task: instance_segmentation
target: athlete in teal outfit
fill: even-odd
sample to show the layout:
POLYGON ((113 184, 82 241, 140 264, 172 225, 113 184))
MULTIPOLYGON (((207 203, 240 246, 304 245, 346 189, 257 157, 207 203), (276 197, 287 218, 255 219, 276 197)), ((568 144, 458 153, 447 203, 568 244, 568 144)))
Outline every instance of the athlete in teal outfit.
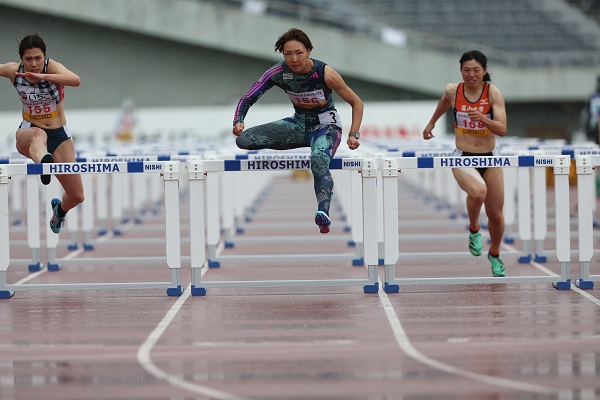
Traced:
POLYGON ((239 148, 250 150, 265 149, 285 150, 303 147, 311 147, 311 168, 314 178, 314 188, 318 205, 318 210, 315 215, 315 222, 319 227, 321 233, 328 233, 330 224, 329 211, 334 182, 328 167, 340 143, 342 134, 341 120, 335 108, 332 95, 333 90, 352 107, 352 121, 347 142, 350 149, 355 151, 359 146, 359 131, 363 113, 363 103, 357 94, 349 88, 340 75, 332 68, 323 62, 309 57, 313 47, 309 38, 303 31, 294 28, 283 34, 275 43, 275 50, 284 55, 284 60, 270 68, 252 87, 247 94, 240 99, 236 109, 233 124, 233 134, 237 136, 236 143, 239 148), (294 116, 254 127, 244 130, 244 119, 250 107, 268 90, 276 85, 284 90, 292 102, 295 112, 294 116))

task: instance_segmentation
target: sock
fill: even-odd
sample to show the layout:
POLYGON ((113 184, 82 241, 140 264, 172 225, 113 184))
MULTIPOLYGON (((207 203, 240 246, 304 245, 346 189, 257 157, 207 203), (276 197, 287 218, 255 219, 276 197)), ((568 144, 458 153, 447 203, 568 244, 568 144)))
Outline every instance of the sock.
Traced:
POLYGON ((60 204, 59 204, 57 208, 57 213, 60 218, 64 218, 66 214, 66 213, 62 208, 60 204))

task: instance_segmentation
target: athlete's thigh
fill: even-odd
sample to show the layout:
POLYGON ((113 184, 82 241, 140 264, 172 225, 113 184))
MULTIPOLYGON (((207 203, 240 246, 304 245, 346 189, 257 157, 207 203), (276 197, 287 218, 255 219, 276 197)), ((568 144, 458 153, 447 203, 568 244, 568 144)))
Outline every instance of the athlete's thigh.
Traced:
POLYGON ((486 210, 493 211, 501 211, 504 204, 504 184, 502 168, 495 167, 497 168, 488 168, 483 177, 487 187, 487 194, 485 204, 486 210))
MULTIPOLYGON (((74 144, 72 139, 69 139, 62 142, 53 153, 53 158, 56 163, 69 163, 76 162, 76 156, 74 148, 74 144)), ((67 193, 72 190, 77 191, 82 191, 83 189, 81 177, 79 174, 60 174, 55 175, 67 193)))
POLYGON ((283 150, 308 146, 304 126, 299 122, 291 118, 286 118, 281 120, 271 122, 246 129, 239 138, 251 146, 253 145, 259 148, 267 148, 283 150))
POLYGON ((474 195, 478 192, 485 188, 485 182, 479 173, 475 168, 453 168, 452 172, 457 182, 461 188, 463 190, 468 194, 474 195))
POLYGON ((31 158, 29 154, 29 148, 32 142, 35 137, 35 132, 38 128, 32 127, 20 129, 15 133, 17 151, 23 155, 27 157, 31 158))
POLYGON ((315 150, 324 152, 331 158, 333 158, 341 141, 341 128, 331 124, 329 125, 321 125, 317 127, 309 133, 311 147, 314 153, 315 150))

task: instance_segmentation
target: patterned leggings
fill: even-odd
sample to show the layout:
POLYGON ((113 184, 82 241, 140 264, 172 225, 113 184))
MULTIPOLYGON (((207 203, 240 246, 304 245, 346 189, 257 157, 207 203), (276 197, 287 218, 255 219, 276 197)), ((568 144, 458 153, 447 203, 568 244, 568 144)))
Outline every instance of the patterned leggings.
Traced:
POLYGON ((269 149, 280 150, 286 150, 305 147, 311 147, 311 168, 314 178, 314 187, 319 211, 323 211, 329 214, 330 203, 333 191, 333 180, 329 168, 329 163, 334 156, 341 140, 341 128, 335 125, 310 125, 298 118, 286 118, 284 119, 253 127, 246 130, 236 138, 236 143, 239 148, 249 150, 269 149))

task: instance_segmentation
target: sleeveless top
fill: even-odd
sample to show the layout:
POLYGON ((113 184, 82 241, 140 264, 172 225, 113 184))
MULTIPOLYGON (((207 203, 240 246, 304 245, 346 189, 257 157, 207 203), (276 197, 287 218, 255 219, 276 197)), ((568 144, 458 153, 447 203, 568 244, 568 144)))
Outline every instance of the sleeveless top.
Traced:
MULTIPOLYGON (((14 85, 22 102, 23 118, 28 121, 45 120, 58 116, 57 106, 64 98, 64 86, 55 84, 49 81, 40 81, 36 83, 30 83, 24 77, 16 76, 14 80, 14 85)), ((45 57, 44 66, 42 73, 47 73, 47 68, 49 59, 45 57)), ((24 72, 24 66, 22 62, 19 67, 18 72, 24 72)))
POLYGON ((267 70, 263 75, 240 100, 235 111, 234 124, 243 122, 250 107, 268 90, 274 86, 278 86, 285 91, 293 105, 295 113, 305 118, 307 124, 332 123, 337 123, 337 121, 328 122, 323 119, 327 111, 335 110, 332 91, 325 83, 324 74, 326 63, 315 59, 311 59, 314 63, 313 68, 305 74, 296 74, 288 67, 284 60, 267 70))
POLYGON ((469 118, 468 113, 469 108, 476 108, 485 116, 493 120, 493 114, 489 98, 489 91, 490 83, 485 81, 483 90, 478 100, 474 102, 467 100, 464 94, 464 82, 461 82, 457 88, 455 100, 455 105, 453 110, 454 114, 454 128, 456 133, 461 134, 466 134, 476 136, 480 136, 492 133, 481 121, 474 121, 469 118))

